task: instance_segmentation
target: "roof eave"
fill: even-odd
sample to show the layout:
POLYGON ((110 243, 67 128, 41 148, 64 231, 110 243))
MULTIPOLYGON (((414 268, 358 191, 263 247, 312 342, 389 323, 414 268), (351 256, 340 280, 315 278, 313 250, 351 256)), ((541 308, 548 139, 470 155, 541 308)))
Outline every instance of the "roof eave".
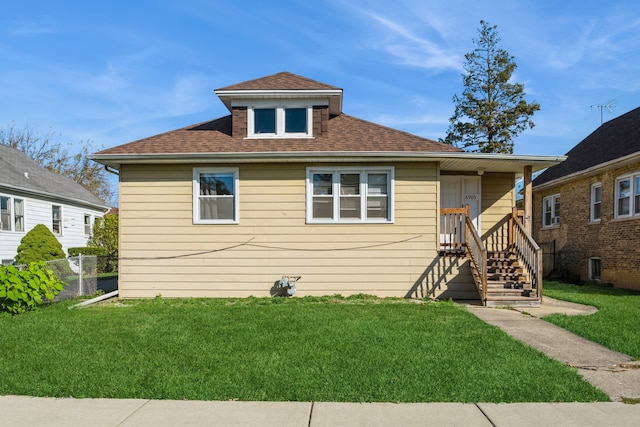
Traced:
POLYGON ((206 162, 225 163, 252 163, 329 162, 404 161, 436 161, 441 163, 441 169, 455 171, 471 170, 489 172, 509 172, 520 174, 525 166, 532 166, 535 171, 555 165, 565 160, 567 156, 508 155, 459 152, 406 152, 402 151, 390 152, 379 151, 371 152, 361 152, 263 152, 219 153, 168 153, 143 155, 139 154, 95 154, 89 157, 95 161, 118 170, 121 164, 160 163, 202 163, 206 162))
POLYGON ((640 162, 640 151, 626 156, 622 157, 581 170, 555 179, 538 185, 534 185, 533 190, 540 190, 569 182, 578 178, 585 178, 596 175, 608 170, 617 169, 635 163, 640 162))
POLYGON ((42 198, 57 200, 67 202, 78 205, 94 208, 97 210, 107 210, 111 208, 106 205, 98 204, 84 200, 76 198, 62 196, 42 191, 39 191, 11 185, 7 184, 0 184, 0 189, 4 189, 26 195, 35 196, 42 198))
POLYGON ((232 104, 232 100, 265 98, 274 99, 301 98, 325 98, 329 100, 329 106, 330 114, 335 115, 342 113, 342 89, 325 89, 287 90, 282 89, 278 90, 221 90, 219 89, 214 91, 229 111, 231 111, 232 104))

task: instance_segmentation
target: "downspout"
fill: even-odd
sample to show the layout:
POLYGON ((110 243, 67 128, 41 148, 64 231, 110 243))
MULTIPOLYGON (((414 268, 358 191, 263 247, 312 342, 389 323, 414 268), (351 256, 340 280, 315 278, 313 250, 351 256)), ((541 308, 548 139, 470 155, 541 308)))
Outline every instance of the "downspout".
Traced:
POLYGON ((102 295, 99 296, 95 298, 88 300, 82 302, 69 307, 67 308, 70 309, 81 308, 113 297, 117 296, 119 292, 120 291, 116 290, 109 293, 102 295))

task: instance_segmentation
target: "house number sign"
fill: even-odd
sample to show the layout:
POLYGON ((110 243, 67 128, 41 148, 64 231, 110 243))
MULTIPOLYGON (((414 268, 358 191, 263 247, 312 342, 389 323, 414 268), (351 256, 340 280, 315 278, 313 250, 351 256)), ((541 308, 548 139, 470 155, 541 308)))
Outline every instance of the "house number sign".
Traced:
POLYGON ((473 193, 475 194, 464 194, 464 201, 477 201, 479 198, 477 193, 473 193))

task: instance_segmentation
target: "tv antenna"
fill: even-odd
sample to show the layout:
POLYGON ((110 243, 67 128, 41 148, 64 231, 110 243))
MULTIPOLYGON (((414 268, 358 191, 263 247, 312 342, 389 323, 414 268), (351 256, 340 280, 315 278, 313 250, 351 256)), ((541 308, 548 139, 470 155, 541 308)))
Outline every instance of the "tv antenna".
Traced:
POLYGON ((591 105, 591 108, 598 108, 600 111, 600 118, 601 124, 600 122, 601 126, 603 122, 603 110, 607 110, 609 112, 613 112, 614 107, 615 109, 615 104, 616 100, 614 99, 615 100, 610 100, 604 103, 597 104, 591 105))

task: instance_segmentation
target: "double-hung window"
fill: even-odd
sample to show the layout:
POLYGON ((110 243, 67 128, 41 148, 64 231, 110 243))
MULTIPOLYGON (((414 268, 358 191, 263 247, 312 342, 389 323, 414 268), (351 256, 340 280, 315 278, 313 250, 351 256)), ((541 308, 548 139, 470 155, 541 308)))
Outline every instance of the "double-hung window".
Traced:
POLYGON ((560 194, 555 194, 557 195, 548 196, 543 199, 543 208, 542 217, 543 221, 542 226, 545 227, 549 227, 556 226, 560 224, 560 194))
POLYGON ((307 223, 337 223, 376 222, 389 223, 393 222, 393 191, 394 169, 389 167, 381 168, 368 167, 364 168, 308 168, 307 173, 307 223))
POLYGON ((25 227, 24 220, 24 200, 22 199, 4 196, 0 196, 0 231, 8 231, 23 232, 25 227))
POLYGON ((92 216, 88 214, 84 214, 84 234, 89 237, 92 233, 92 216))
POLYGON ((52 205, 52 230, 53 234, 60 235, 62 234, 62 207, 58 205, 52 205))
POLYGON ((622 177, 616 178, 615 211, 615 218, 623 218, 636 216, 640 215, 640 174, 635 174, 622 177))
POLYGON ((602 183, 595 183, 591 185, 590 220, 592 222, 600 222, 601 218, 602 191, 602 183))
POLYGON ((313 108, 309 105, 297 103, 282 105, 277 105, 261 103, 257 103, 248 107, 247 127, 249 138, 301 138, 312 137, 312 122, 313 108))
POLYGON ((239 222, 239 181, 237 168, 194 168, 193 173, 193 222, 203 224, 234 224, 239 222))
POLYGON ((5 231, 11 231, 12 219, 11 199, 8 197, 0 196, 0 230, 5 231))

